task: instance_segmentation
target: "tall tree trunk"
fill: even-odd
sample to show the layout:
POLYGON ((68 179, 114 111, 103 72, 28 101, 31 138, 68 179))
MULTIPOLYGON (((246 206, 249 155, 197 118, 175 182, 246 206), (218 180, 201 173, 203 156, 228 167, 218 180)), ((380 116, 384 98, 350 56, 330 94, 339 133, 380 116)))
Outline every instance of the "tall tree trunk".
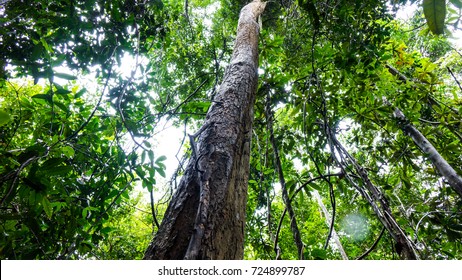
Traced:
POLYGON ((178 188, 171 201, 158 231, 145 253, 144 259, 242 259, 243 253, 245 214, 249 168, 250 143, 253 119, 253 110, 257 85, 259 27, 257 19, 265 9, 265 3, 255 0, 241 9, 232 59, 227 69, 218 93, 206 117, 205 123, 196 135, 189 137, 193 140, 198 137, 197 145, 192 140, 193 155, 182 178, 178 188))

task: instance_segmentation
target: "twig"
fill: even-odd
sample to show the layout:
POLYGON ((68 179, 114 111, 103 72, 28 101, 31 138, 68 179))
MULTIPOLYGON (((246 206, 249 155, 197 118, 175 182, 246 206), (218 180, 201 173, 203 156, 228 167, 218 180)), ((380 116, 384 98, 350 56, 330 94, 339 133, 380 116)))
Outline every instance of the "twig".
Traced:
POLYGON ((461 85, 455 76, 451 69, 447 66, 447 69, 450 73, 453 78, 457 84, 460 90, 462 91, 462 87, 461 85))
POLYGON ((379 242, 384 233, 386 228, 384 227, 383 227, 378 237, 372 246, 365 252, 360 256, 356 258, 358 259, 356 260, 361 260, 365 258, 367 255, 373 251, 379 242))
POLYGON ((154 207, 154 202, 153 191, 151 188, 150 195, 150 200, 151 212, 153 219, 153 221, 157 228, 160 228, 159 223, 157 219, 156 214, 154 207))

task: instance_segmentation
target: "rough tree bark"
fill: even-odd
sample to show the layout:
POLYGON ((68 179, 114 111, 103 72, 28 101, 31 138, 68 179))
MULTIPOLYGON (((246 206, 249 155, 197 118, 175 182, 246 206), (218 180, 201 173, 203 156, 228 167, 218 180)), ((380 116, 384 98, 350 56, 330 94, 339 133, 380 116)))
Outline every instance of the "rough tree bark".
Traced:
POLYGON ((250 143, 253 119, 253 110, 257 85, 259 25, 257 19, 265 9, 265 3, 255 0, 241 10, 232 58, 215 99, 207 114, 204 126, 194 135, 189 137, 193 140, 198 137, 197 144, 192 141, 193 155, 182 178, 178 188, 171 201, 158 231, 145 253, 144 259, 243 259, 243 251, 245 216, 249 170, 250 143))

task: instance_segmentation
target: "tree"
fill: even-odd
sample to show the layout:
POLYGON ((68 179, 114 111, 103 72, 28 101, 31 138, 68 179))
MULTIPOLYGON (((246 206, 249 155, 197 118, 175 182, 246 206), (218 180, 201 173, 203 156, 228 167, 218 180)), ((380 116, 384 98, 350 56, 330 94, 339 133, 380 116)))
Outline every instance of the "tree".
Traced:
POLYGON ((253 110, 257 85, 259 27, 257 21, 266 4, 259 0, 255 0, 242 8, 239 20, 233 54, 219 90, 207 114, 204 126, 195 134, 190 136, 193 154, 177 191, 172 199, 156 236, 146 252, 144 259, 241 259, 243 255, 243 248, 245 217, 245 206, 247 198, 247 185, 249 169, 250 144, 253 119, 253 110), (196 148, 195 138, 199 138, 196 148))

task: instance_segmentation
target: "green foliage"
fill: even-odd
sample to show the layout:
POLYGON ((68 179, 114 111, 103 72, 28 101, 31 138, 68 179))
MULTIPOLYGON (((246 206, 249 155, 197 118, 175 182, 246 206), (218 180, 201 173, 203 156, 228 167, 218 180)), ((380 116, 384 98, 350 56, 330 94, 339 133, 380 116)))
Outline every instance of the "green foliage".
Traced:
POLYGON ((1 33, 2 38, 1 55, 1 79, 8 76, 4 68, 8 64, 13 65, 19 75, 30 74, 37 82, 39 78, 51 79, 55 75, 54 68, 63 65, 71 69, 89 71, 92 66, 101 65, 105 75, 110 68, 104 66, 114 57, 118 58, 119 65, 124 52, 132 52, 134 44, 133 30, 137 30, 143 42, 150 36, 162 36, 162 21, 160 15, 163 6, 160 0, 151 1, 147 4, 142 4, 135 1, 103 1, 99 0, 85 1, 24 1, 19 3, 15 1, 6 1, 2 15, 5 19, 2 23, 1 33))
MULTIPOLYGON (((71 259, 92 257, 101 242, 112 238, 106 224, 114 223, 114 217, 128 220, 132 214, 118 214, 119 208, 129 201, 134 187, 142 184, 146 188, 153 189, 155 173, 165 176, 164 156, 155 156, 147 139, 153 132, 158 116, 151 114, 147 97, 143 94, 149 86, 142 75, 134 75, 147 69, 138 64, 127 81, 116 69, 127 53, 138 59, 152 45, 145 40, 162 38, 163 4, 159 1, 152 1, 147 5, 132 1, 64 1, 58 2, 40 1, 8 2, 2 8, 2 42, 1 51, 2 59, 0 83, 0 110, 1 114, 0 139, 1 229, 0 254, 2 259, 71 259), (144 163, 140 150, 150 154, 151 163, 144 163), (19 80, 14 77, 31 77, 36 85, 31 85, 26 78, 19 80), (139 44, 141 37, 145 43, 139 44)), ((141 258, 142 245, 136 245, 136 252, 126 252, 125 258, 141 258)), ((121 254, 108 250, 103 257, 124 258, 121 254)), ((144 230, 137 235, 147 237, 152 232, 144 230)))
POLYGON ((140 194, 129 201, 122 203, 120 207, 112 213, 110 219, 106 222, 101 230, 102 233, 106 234, 106 237, 99 242, 95 249, 91 253, 91 258, 101 259, 128 260, 135 260, 142 259, 144 252, 150 241, 152 224, 152 219, 149 205, 142 202, 143 198, 140 194))
POLYGON ((89 120, 87 125, 79 131, 79 136, 75 132, 94 108, 79 98, 71 98, 79 91, 77 87, 42 87, 25 84, 21 85, 11 83, 0 90, 1 108, 12 116, 12 121, 0 128, 1 139, 0 146, 1 159, 2 209, 2 228, 1 257, 27 259, 80 258, 88 254, 99 241, 107 237, 107 232, 101 231, 107 221, 119 204, 128 199, 135 182, 132 169, 137 163, 135 152, 124 152, 122 144, 117 138, 117 122, 115 118, 101 116, 89 120))
MULTIPOLYGON (((461 58, 444 37, 431 37, 391 20, 384 10, 373 1, 358 2, 354 5, 339 5, 331 10, 320 1, 297 1, 300 7, 298 15, 289 8, 284 15, 285 20, 263 31, 261 55, 262 78, 255 114, 254 148, 249 189, 250 201, 257 200, 257 204, 247 210, 251 221, 259 217, 264 228, 256 232, 248 227, 249 235, 257 237, 248 240, 248 258, 276 258, 273 246, 262 251, 257 242, 273 245, 280 213, 276 210, 282 203, 274 189, 277 180, 272 162, 272 152, 268 146, 264 98, 269 89, 272 107, 278 108, 274 129, 281 151, 285 177, 290 192, 318 175, 338 172, 340 158, 334 159, 330 141, 324 126, 329 126, 361 166, 367 170, 370 178, 389 200, 397 221, 415 243, 422 258, 460 258, 459 246, 452 235, 453 231, 442 230, 444 222, 434 219, 432 224, 427 224, 428 233, 420 230, 422 217, 426 220, 436 212, 457 227, 460 223, 452 218, 460 213, 460 198, 442 180, 431 164, 402 130, 391 115, 393 111, 384 100, 400 108, 414 125, 427 137, 448 162, 461 174, 460 147, 460 90, 458 86, 461 58), (314 4, 321 21, 318 28, 315 24, 307 2, 314 4), (435 244, 427 240, 439 240, 435 244)), ((320 192, 330 213, 336 212, 334 227, 349 258, 356 258, 369 249, 381 232, 382 227, 371 207, 358 192, 361 184, 354 186, 344 178, 332 179, 335 208, 330 199, 329 183, 319 178, 295 195, 305 203, 299 204, 296 198, 291 205, 297 210, 298 224, 308 219, 302 213, 311 207, 312 214, 318 211, 317 225, 306 223, 301 226, 306 250, 305 258, 342 258, 334 247, 323 248, 328 232, 314 200, 309 199, 310 189, 314 188, 320 192), (362 241, 352 239, 343 229, 342 218, 359 211, 368 223, 368 233, 362 241)), ((386 259, 397 258, 392 240, 386 232, 367 259, 386 259)), ((284 258, 297 258, 287 218, 280 231, 285 237, 278 242, 284 258), (283 252, 293 252, 290 256, 283 252)), ((350 166, 344 172, 352 172, 354 167, 350 166)))
POLYGON ((439 34, 443 34, 444 30, 444 26, 446 14, 446 5, 445 0, 423 0, 423 9, 426 20, 428 25, 431 32, 437 35, 439 34))

